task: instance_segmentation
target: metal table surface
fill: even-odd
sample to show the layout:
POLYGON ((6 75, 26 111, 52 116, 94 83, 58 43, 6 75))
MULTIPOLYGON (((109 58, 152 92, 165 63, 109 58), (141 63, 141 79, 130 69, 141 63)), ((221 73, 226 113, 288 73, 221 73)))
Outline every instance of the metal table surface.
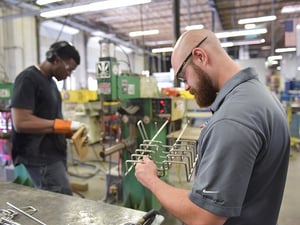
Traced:
MULTIPOLYGON (((17 211, 8 206, 6 202, 8 202, 19 208, 26 206, 32 206, 38 210, 38 211, 31 215, 48 225, 122 225, 129 222, 134 223, 145 214, 145 212, 118 206, 96 201, 79 198, 32 188, 22 185, 6 182, 0 182, 0 209, 11 209, 17 211)), ((34 225, 39 223, 20 213, 13 220, 23 225, 34 225)))

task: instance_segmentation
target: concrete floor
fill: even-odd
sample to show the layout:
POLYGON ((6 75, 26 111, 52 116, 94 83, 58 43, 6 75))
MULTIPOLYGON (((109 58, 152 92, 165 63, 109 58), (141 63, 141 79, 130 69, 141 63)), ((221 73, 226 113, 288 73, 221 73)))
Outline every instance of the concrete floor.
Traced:
MULTIPOLYGON (((107 158, 105 163, 102 159, 97 160, 99 149, 93 149, 88 157, 92 160, 87 159, 85 162, 93 166, 80 165, 80 164, 74 166, 70 165, 69 170, 75 174, 83 176, 83 178, 71 176, 71 181, 76 183, 88 185, 88 190, 79 192, 78 197, 99 201, 105 200, 107 191, 106 184, 106 173, 110 170, 110 166, 115 167, 115 163, 117 158, 117 154, 112 156, 111 158, 107 158), (108 163, 107 161, 110 161, 114 163, 108 163)), ((300 223, 300 190, 299 192, 300 184, 300 152, 292 150, 291 155, 286 187, 283 201, 278 223, 278 225, 295 225, 300 223)), ((182 173, 178 175, 178 171, 176 168, 172 168, 169 178, 169 182, 178 187, 190 189, 192 183, 187 183, 182 173)), ((166 218, 162 225, 179 225, 181 223, 168 214, 163 211, 166 218)))
POLYGON ((300 224, 300 190, 299 192, 300 184, 300 152, 292 150, 291 155, 288 174, 286 186, 284 194, 283 202, 281 208, 280 214, 279 216, 278 225, 293 225, 300 224))

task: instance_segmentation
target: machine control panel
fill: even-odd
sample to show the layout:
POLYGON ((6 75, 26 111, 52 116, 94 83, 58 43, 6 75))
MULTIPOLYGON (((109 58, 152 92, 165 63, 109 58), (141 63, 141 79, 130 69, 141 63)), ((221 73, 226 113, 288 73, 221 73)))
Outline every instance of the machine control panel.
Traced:
POLYGON ((171 103, 171 99, 164 98, 161 98, 157 99, 152 99, 152 105, 153 115, 158 116, 164 117, 163 116, 167 117, 171 116, 171 110, 172 106, 171 103))
POLYGON ((152 99, 152 112, 153 117, 163 117, 168 118, 173 121, 179 119, 181 119, 183 116, 185 108, 184 100, 179 98, 159 98, 155 99, 156 98, 152 99))

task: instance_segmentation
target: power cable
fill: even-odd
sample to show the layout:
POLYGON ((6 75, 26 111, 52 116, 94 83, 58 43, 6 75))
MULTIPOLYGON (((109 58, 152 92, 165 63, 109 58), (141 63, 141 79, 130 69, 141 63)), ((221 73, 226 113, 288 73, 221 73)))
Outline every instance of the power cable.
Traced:
MULTIPOLYGON (((125 51, 123 48, 124 47, 122 47, 118 44, 115 45, 120 48, 120 49, 123 53, 127 59, 127 66, 128 64, 129 70, 129 72, 132 73, 131 65, 129 56, 125 51)), ((126 61, 122 60, 117 60, 121 62, 123 61, 124 62, 126 62, 126 61)))
MULTIPOLYGON (((65 18, 64 23, 63 21, 62 26, 57 37, 55 42, 59 41, 62 33, 66 24, 67 21, 71 18, 72 18, 71 14, 68 14, 65 18)), ((71 7, 73 7, 75 3, 75 0, 73 0, 71 4, 71 7)))
MULTIPOLYGON (((141 4, 139 8, 140 10, 140 19, 141 27, 141 31, 144 31, 144 26, 143 22, 144 24, 143 15, 143 5, 141 4)), ((147 68, 146 65, 145 48, 145 39, 143 34, 142 37, 142 45, 144 60, 144 68, 147 68)))

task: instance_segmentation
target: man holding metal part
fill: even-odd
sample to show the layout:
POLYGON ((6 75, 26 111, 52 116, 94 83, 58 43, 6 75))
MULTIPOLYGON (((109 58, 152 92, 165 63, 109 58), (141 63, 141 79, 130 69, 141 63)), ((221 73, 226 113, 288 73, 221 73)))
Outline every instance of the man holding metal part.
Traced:
POLYGON ((176 74, 176 78, 184 82, 186 87, 195 97, 196 101, 200 107, 210 107, 213 116, 202 130, 198 142, 198 152, 199 158, 195 170, 194 182, 191 191, 176 188, 166 183, 158 177, 156 164, 146 156, 135 165, 135 177, 155 195, 163 207, 185 224, 190 225, 208 224, 213 225, 276 225, 282 200, 285 185, 289 159, 290 141, 289 132, 284 108, 275 96, 267 90, 266 86, 260 82, 254 69, 250 68, 242 69, 237 63, 233 61, 223 48, 214 33, 205 29, 188 31, 182 34, 175 46, 172 56, 172 65, 176 74))
POLYGON ((51 45, 46 54, 46 60, 37 66, 30 66, 19 74, 15 80, 11 108, 13 125, 12 142, 12 153, 14 164, 17 168, 24 165, 35 187, 55 192, 72 195, 72 191, 69 182, 66 165, 67 148, 66 135, 71 136, 73 132, 79 129, 82 125, 80 122, 63 120, 62 110, 61 106, 62 102, 61 96, 53 77, 59 81, 66 79, 80 63, 80 55, 73 45, 65 41, 60 41, 51 45))

